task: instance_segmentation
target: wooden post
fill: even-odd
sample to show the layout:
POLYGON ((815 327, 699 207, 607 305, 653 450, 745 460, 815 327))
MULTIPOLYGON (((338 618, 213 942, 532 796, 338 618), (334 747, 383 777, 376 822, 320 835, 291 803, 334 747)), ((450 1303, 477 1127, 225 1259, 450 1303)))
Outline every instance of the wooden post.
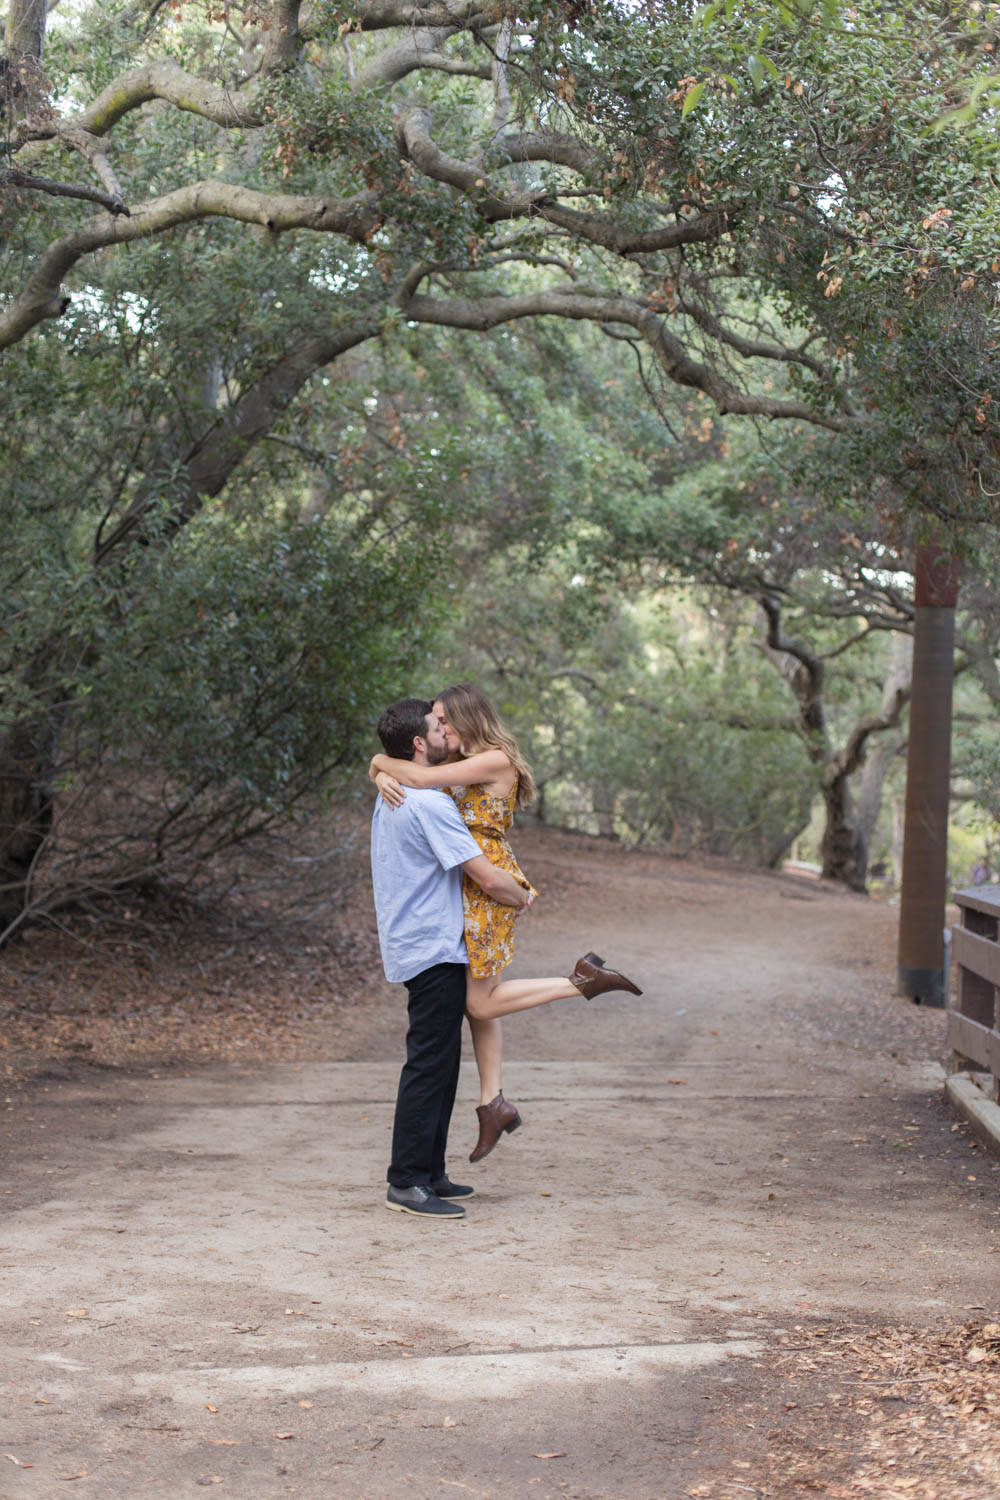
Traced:
POLYGON ((915 614, 912 695, 910 708, 898 960, 898 991, 918 1004, 945 1007, 944 935, 947 886, 947 839, 950 793, 950 761, 955 603, 957 599, 957 565, 955 559, 931 543, 918 548, 915 571, 915 614))

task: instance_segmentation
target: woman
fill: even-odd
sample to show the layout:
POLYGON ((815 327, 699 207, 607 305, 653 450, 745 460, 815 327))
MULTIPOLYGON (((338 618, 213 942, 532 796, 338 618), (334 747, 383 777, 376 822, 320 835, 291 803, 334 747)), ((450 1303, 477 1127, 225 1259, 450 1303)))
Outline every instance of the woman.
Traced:
MULTIPOLYGON (((432 706, 441 722, 451 758, 440 766, 422 766, 378 754, 372 760, 369 773, 389 805, 398 805, 405 795, 401 786, 448 789, 473 837, 493 863, 507 870, 533 897, 537 894, 519 867, 506 837, 515 809, 531 802, 535 789, 530 768, 487 697, 475 686, 463 684, 445 689, 432 706)), ((466 875, 462 880, 466 946, 468 954, 467 1010, 480 1080, 479 1138, 469 1160, 479 1161, 491 1151, 504 1131, 511 1132, 522 1123, 517 1109, 503 1097, 501 1089, 502 1037, 499 1017, 563 998, 623 990, 639 995, 641 990, 590 952, 577 962, 572 977, 508 980, 501 978, 512 959, 515 910, 491 898, 466 875)))

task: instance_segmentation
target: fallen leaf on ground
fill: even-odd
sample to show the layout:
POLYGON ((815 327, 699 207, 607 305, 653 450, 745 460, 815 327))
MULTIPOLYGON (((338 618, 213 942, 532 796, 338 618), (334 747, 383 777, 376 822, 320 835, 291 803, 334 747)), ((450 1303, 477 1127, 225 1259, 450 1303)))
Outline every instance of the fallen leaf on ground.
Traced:
POLYGON ((314 1404, 312 1401, 302 1400, 297 1403, 300 1408, 307 1409, 312 1409, 314 1404))
POLYGON ((290 1439, 294 1437, 294 1433, 290 1432, 279 1432, 274 1435, 276 1439, 285 1440, 290 1439))
POLYGON ((218 1411, 217 1407, 209 1403, 205 1404, 207 1411, 214 1413, 218 1411))
POLYGON ((66 1310, 66 1316, 71 1317, 89 1317, 89 1311, 83 1307, 79 1309, 72 1309, 66 1310))
POLYGON ((535 1453, 532 1456, 538 1459, 552 1459, 567 1456, 565 1451, 557 1451, 559 1452, 535 1453))

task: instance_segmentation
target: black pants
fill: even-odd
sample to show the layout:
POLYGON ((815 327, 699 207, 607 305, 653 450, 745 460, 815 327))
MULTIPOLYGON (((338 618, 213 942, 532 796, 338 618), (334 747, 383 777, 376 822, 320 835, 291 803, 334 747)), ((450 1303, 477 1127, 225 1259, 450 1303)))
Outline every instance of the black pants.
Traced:
POLYGON ((403 1188, 418 1184, 425 1185, 444 1176, 447 1137, 459 1074, 462 1026, 466 1000, 466 966, 443 963, 431 967, 407 981, 409 1025, 406 1041, 406 1059, 398 1086, 388 1181, 392 1186, 403 1188))

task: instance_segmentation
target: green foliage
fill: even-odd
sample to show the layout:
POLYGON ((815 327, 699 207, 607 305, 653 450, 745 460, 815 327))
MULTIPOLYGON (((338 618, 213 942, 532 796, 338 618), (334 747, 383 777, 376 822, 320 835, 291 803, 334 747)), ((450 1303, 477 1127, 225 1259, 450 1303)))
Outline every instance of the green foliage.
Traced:
POLYGON ((697 849, 771 864, 807 821, 817 779, 775 674, 753 648, 753 612, 696 590, 660 595, 638 590, 626 601, 618 588, 601 588, 577 572, 572 548, 549 554, 544 568, 526 573, 520 549, 496 557, 466 596, 449 651, 439 660, 436 682, 473 679, 482 683, 518 734, 539 782, 540 812, 547 822, 637 840, 663 841, 679 855, 697 849))
MULTIPOLYGON (((494 114, 492 32, 457 18, 447 33, 393 32, 393 67, 374 67, 387 47, 370 6, 322 0, 302 46, 267 73, 260 63, 276 39, 264 7, 191 3, 145 12, 115 0, 54 12, 47 57, 55 109, 83 107, 121 73, 170 58, 260 118, 237 129, 158 99, 124 115, 107 141, 130 206, 203 180, 325 202, 364 194, 373 216, 365 243, 305 227, 278 238, 261 223, 209 219, 123 246, 107 237, 65 274, 71 309, 8 354, 1 412, 11 452, 0 486, 5 614, 0 649, 0 730, 30 729, 71 794, 104 778, 160 778, 153 829, 199 814, 234 833, 291 807, 333 767, 361 760, 379 702, 432 673, 481 676, 526 733, 554 811, 578 823, 769 859, 802 821, 817 772, 791 723, 791 695, 756 649, 757 622, 719 595, 779 590, 787 623, 831 657, 826 706, 838 733, 877 700, 882 641, 843 655, 866 599, 885 598, 924 516, 962 532, 993 519, 998 472, 995 184, 989 108, 962 134, 930 127, 971 96, 988 101, 995 8, 793 0, 709 4, 528 1, 513 18, 510 115, 494 114), (650 313, 644 334, 601 313, 601 330, 544 318, 480 332, 479 307, 552 289, 572 300, 619 298, 650 313), (796 423, 765 435, 718 420, 733 391, 760 405, 792 402, 837 432, 796 423), (400 145, 411 105, 427 120, 434 171, 400 145), (348 349, 324 369, 303 352, 349 328, 348 349), (704 220, 706 236, 677 250, 670 236, 704 220), (666 249, 614 248, 653 228, 666 249), (420 325, 443 305, 465 332, 420 325), (442 612, 454 633, 450 651, 434 643, 442 612), (511 160, 521 130, 539 159, 511 160)), ((8 192, 1 198, 4 308, 56 238, 95 220, 90 204, 8 192)), ((86 163, 53 145, 38 148, 52 173, 85 175, 86 163)))
POLYGON ((284 521, 265 512, 236 525, 220 506, 193 523, 173 547, 130 578, 130 602, 110 628, 99 659, 81 677, 80 687, 91 710, 80 715, 77 740, 90 736, 98 753, 156 768, 172 781, 181 797, 237 795, 252 809, 286 809, 336 767, 352 766, 364 757, 377 713, 403 686, 435 625, 431 579, 434 556, 410 539, 402 545, 377 536, 362 550, 337 523, 284 521))
POLYGON ((971 788, 973 800, 987 825, 991 825, 992 842, 996 840, 1000 816, 1000 736, 994 730, 980 731, 961 737, 957 758, 957 769, 971 788))

